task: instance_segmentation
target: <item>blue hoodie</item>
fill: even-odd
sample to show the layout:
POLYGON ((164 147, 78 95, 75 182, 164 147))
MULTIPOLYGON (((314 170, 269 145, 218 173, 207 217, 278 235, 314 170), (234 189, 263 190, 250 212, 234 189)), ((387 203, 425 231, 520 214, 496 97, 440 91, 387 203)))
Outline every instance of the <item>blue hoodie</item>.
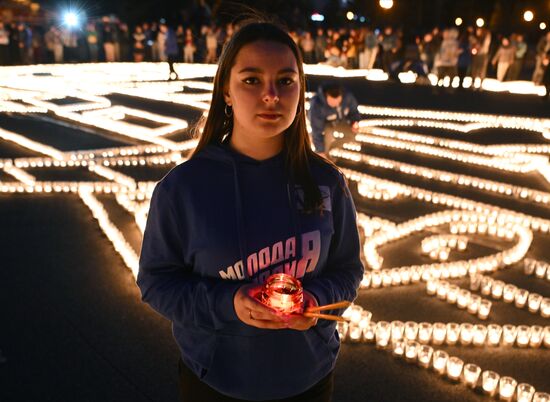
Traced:
POLYGON ((144 235, 137 282, 144 301, 173 323, 173 333, 185 364, 203 381, 218 391, 231 397, 252 400, 278 399, 299 394, 308 389, 333 370, 339 347, 339 341, 334 322, 320 320, 317 325, 306 331, 260 329, 247 325, 239 320, 234 309, 233 298, 239 287, 247 283, 263 283, 268 276, 277 272, 287 272, 301 280, 306 290, 312 293, 320 304, 354 299, 363 273, 363 267, 359 257, 359 242, 353 201, 343 178, 333 167, 319 161, 311 162, 311 171, 324 197, 323 214, 305 213, 301 210, 302 191, 289 180, 284 167, 284 151, 268 160, 258 161, 237 153, 225 145, 210 145, 193 158, 173 169, 155 188, 144 235))
POLYGON ((353 94, 344 89, 342 96, 342 101, 339 110, 328 105, 323 86, 320 86, 317 93, 310 101, 310 107, 308 115, 310 121, 312 132, 312 138, 316 152, 325 152, 324 133, 327 124, 333 124, 346 121, 347 125, 362 119, 358 110, 358 104, 353 94))

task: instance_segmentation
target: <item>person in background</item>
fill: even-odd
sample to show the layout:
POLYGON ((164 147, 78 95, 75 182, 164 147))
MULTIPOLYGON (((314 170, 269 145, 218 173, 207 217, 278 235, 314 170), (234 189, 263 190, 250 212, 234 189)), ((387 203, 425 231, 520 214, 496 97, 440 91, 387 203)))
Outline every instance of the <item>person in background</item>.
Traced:
POLYGON ((146 36, 143 32, 142 26, 137 25, 133 34, 133 58, 134 62, 140 62, 144 61, 145 52, 146 44, 146 36))
POLYGON ((532 77, 532 81, 537 85, 541 85, 545 69, 543 62, 547 54, 550 49, 550 31, 549 31, 539 39, 536 48, 536 57, 535 68, 532 77))
POLYGON ((321 63, 325 61, 325 51, 327 47, 327 38, 324 33, 324 31, 322 28, 318 28, 317 33, 315 39, 315 62, 317 63, 321 63))
POLYGON ((90 21, 86 26, 86 41, 88 49, 88 57, 90 62, 98 62, 98 33, 95 24, 90 21))
POLYGON ((475 39, 471 49, 472 55, 472 68, 471 72, 474 82, 478 80, 480 85, 481 85, 486 76, 489 57, 489 52, 492 38, 491 33, 489 30, 482 28, 476 28, 475 39))
POLYGON ((391 26, 387 26, 384 31, 381 42, 382 54, 382 64, 384 71, 389 72, 392 64, 395 60, 398 49, 398 39, 391 26))
POLYGON ((508 70, 506 80, 510 81, 514 81, 519 79, 523 66, 525 56, 528 49, 527 45, 524 40, 524 35, 520 34, 513 34, 511 37, 511 44, 515 49, 514 61, 508 70))
POLYGON ((545 98, 548 101, 550 101, 550 49, 546 54, 542 61, 542 64, 545 70, 544 71, 542 79, 542 83, 545 87, 546 91, 545 98))
POLYGON ((496 75, 498 80, 502 82, 505 78, 509 67, 513 64, 516 50, 511 44, 509 39, 506 37, 502 37, 501 44, 497 51, 493 57, 491 62, 494 68, 495 66, 497 71, 496 75))
POLYGON ((174 68, 174 65, 178 60, 180 54, 177 42, 177 37, 175 32, 172 28, 167 26, 165 23, 160 26, 161 31, 165 31, 164 32, 166 36, 164 54, 165 52, 167 60, 169 67, 169 80, 178 80, 178 75, 174 68))
POLYGON ((206 57, 204 62, 207 64, 215 64, 217 60, 218 38, 217 33, 214 27, 207 27, 206 34, 206 57))
POLYGON ((363 274, 355 208, 345 177, 334 164, 312 151, 305 120, 305 77, 300 51, 287 32, 272 23, 260 22, 242 22, 222 52, 214 82, 210 109, 200 129, 201 136, 195 150, 188 160, 174 168, 157 184, 153 193, 144 234, 137 278, 143 301, 171 322, 179 351, 179 380, 182 402, 205 402, 271 401, 286 402, 330 402, 332 397, 333 373, 340 344, 335 321, 318 320, 299 313, 283 314, 262 303, 257 298, 267 278, 276 273, 285 273, 301 281, 305 307, 355 300, 363 274))
POLYGON ((302 52, 303 56, 304 63, 309 64, 315 64, 315 42, 312 36, 310 31, 306 31, 300 39, 299 41, 299 45, 302 52))
POLYGON ((119 55, 119 61, 126 62, 130 61, 131 57, 131 47, 132 39, 131 41, 128 25, 125 23, 119 23, 118 26, 118 33, 119 55))
POLYGON ((104 25, 102 37, 103 37, 103 44, 105 56, 105 62, 112 62, 116 61, 114 37, 113 28, 110 22, 104 25))
POLYGON ((453 28, 443 30, 443 39, 439 51, 436 56, 434 63, 437 67, 437 75, 439 79, 447 77, 453 78, 458 76, 458 62, 460 53, 460 49, 458 39, 458 30, 453 28))
POLYGON ((326 157, 335 139, 333 135, 334 129, 337 128, 345 134, 357 131, 357 123, 361 118, 358 109, 358 104, 356 99, 352 93, 346 90, 338 83, 329 83, 321 85, 317 93, 310 101, 309 118, 312 131, 311 135, 316 152, 326 157))
POLYGON ((194 61, 194 55, 196 51, 196 47, 194 41, 192 30, 188 27, 185 32, 184 58, 184 63, 193 63, 194 61))
POLYGON ((9 52, 10 37, 9 32, 4 23, 0 20, 0 65, 9 65, 10 61, 9 52))
POLYGON ((185 44, 185 31, 183 25, 178 25, 176 29, 176 34, 178 50, 178 60, 176 60, 182 62, 183 58, 183 51, 185 44))
POLYGON ((167 25, 163 22, 159 25, 156 40, 156 45, 158 61, 163 62, 167 62, 167 55, 165 51, 166 49, 167 29, 168 31, 167 25))
POLYGON ((375 33, 371 28, 367 27, 365 32, 364 39, 364 49, 362 53, 362 64, 360 60, 359 68, 364 69, 372 69, 376 61, 379 49, 379 45, 377 37, 375 33))

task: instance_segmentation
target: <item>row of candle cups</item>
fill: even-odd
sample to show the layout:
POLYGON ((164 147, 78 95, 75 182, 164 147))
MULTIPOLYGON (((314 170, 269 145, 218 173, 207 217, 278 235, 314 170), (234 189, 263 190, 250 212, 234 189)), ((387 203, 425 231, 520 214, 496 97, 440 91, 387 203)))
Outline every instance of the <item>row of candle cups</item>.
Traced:
POLYGON ((486 394, 493 396, 498 395, 501 400, 512 401, 515 397, 518 402, 536 402, 550 401, 550 395, 543 392, 537 392, 532 385, 525 383, 518 384, 514 377, 502 376, 492 370, 482 370, 477 364, 466 363, 460 358, 453 356, 442 350, 435 349, 428 345, 422 345, 415 341, 401 341, 392 342, 391 348, 392 352, 396 357, 400 357, 411 363, 417 363, 421 368, 432 369, 439 374, 446 377, 452 381, 460 381, 472 388, 479 387, 486 394))
POLYGON ((415 284, 421 281, 427 281, 431 279, 448 278, 459 278, 468 275, 468 267, 466 263, 458 261, 453 263, 428 265, 430 264, 409 266, 397 268, 367 270, 364 272, 363 279, 361 283, 361 288, 374 288, 415 284))
POLYGON ((524 308, 526 305, 530 313, 540 313, 542 317, 546 318, 550 317, 550 298, 546 298, 539 294, 535 293, 530 293, 528 290, 519 288, 515 285, 506 283, 481 274, 474 274, 470 276, 470 289, 475 291, 479 290, 482 294, 490 296, 495 299, 501 299, 507 303, 513 303, 518 308, 524 308))
POLYGON ((492 302, 472 293, 466 289, 461 289, 458 285, 453 285, 446 281, 438 280, 428 280, 426 286, 427 295, 435 295, 438 299, 446 301, 451 304, 455 304, 459 309, 466 309, 471 314, 477 315, 481 319, 487 319, 490 313, 492 305, 492 302))
POLYGON ((535 259, 526 258, 524 261, 524 273, 527 275, 533 275, 541 279, 546 278, 546 280, 550 281, 550 264, 543 261, 533 260, 535 259))
POLYGON ((466 237, 453 235, 439 235, 437 236, 432 236, 422 239, 421 245, 422 253, 427 255, 432 259, 443 261, 446 261, 449 257, 451 249, 457 249, 461 251, 465 250, 467 246, 468 240, 466 237))
POLYGON ((344 322, 338 324, 338 330, 341 339, 353 342, 374 342, 378 348, 383 349, 387 348, 396 341, 416 341, 422 344, 443 345, 470 345, 479 347, 490 346, 511 346, 537 348, 544 346, 550 349, 550 326, 543 327, 538 325, 530 326, 524 325, 516 326, 508 324, 503 326, 496 324, 489 325, 465 323, 444 323, 438 322, 434 323, 407 321, 408 322, 396 321, 389 322, 385 321, 371 322, 372 313, 364 309, 363 313, 350 313, 350 323, 344 322))

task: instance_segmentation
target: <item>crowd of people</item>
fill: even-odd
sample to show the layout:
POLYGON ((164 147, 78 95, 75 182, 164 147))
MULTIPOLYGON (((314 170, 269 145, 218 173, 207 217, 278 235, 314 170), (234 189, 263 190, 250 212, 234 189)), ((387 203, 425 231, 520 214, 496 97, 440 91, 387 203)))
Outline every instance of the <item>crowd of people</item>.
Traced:
MULTIPOLYGON (((484 79, 488 74, 502 81, 513 81, 519 79, 530 79, 536 84, 542 84, 550 50, 550 32, 544 33, 529 54, 525 35, 516 32, 508 36, 496 35, 486 28, 467 27, 461 30, 455 27, 443 29, 437 28, 406 41, 402 30, 388 26, 381 30, 365 26, 358 28, 319 28, 315 30, 293 30, 289 33, 301 50, 306 64, 325 63, 329 65, 365 69, 380 68, 395 78, 399 72, 412 70, 421 78, 432 72, 439 77, 468 77, 484 79), (534 53, 534 59, 525 64, 526 58, 534 53), (524 68, 527 63, 531 68, 524 68)), ((169 26, 163 20, 138 24, 131 31, 127 24, 111 17, 104 17, 98 20, 86 22, 85 26, 77 29, 54 25, 47 28, 14 22, 7 24, 0 21, 0 65, 10 65, 71 62, 164 61, 191 63, 216 63, 224 43, 230 39, 235 29, 231 24, 194 27, 181 25, 169 26)))

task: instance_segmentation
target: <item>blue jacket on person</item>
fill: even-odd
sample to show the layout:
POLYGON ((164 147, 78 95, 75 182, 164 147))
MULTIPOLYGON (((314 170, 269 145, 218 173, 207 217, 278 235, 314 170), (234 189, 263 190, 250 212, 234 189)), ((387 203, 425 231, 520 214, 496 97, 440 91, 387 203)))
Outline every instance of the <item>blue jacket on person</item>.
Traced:
POLYGON ((337 123, 342 123, 351 124, 362 119, 358 110, 358 104, 356 99, 352 93, 344 89, 342 95, 342 101, 339 108, 333 108, 328 105, 324 91, 324 86, 320 86, 318 92, 311 100, 308 115, 310 121, 312 132, 312 139, 317 152, 325 152, 324 132, 327 125, 333 125, 337 123))
POLYGON ((166 37, 165 46, 165 51, 166 55, 172 55, 170 56, 178 55, 179 51, 177 40, 177 36, 175 32, 172 28, 168 28, 166 37))
POLYGON ((202 381, 219 392, 234 398, 256 401, 278 399, 299 395, 317 383, 333 370, 339 349, 339 338, 334 321, 321 321, 306 331, 286 329, 276 330, 261 329, 245 324, 237 317, 234 307, 234 296, 239 288, 248 283, 262 284, 271 274, 284 272, 302 280, 303 288, 313 294, 320 305, 346 300, 354 301, 363 274, 355 208, 344 178, 336 168, 319 160, 309 161, 311 173, 323 197, 322 213, 303 212, 303 189, 295 185, 285 166, 286 150, 265 161, 258 161, 236 152, 225 144, 209 145, 189 160, 171 170, 156 186, 152 198, 142 245, 137 282, 145 302, 172 322, 174 336, 180 350, 182 360, 202 381))

